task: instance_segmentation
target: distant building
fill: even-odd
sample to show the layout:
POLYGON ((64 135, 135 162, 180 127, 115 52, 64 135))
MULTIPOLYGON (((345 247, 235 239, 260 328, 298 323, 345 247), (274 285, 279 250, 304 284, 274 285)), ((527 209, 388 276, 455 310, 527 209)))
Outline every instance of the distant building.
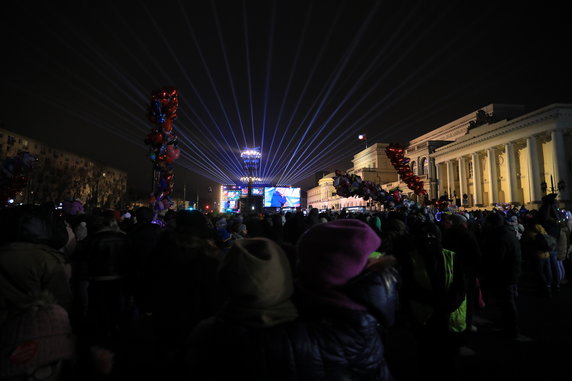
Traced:
MULTIPOLYGON (((572 104, 553 104, 525 114, 522 106, 491 104, 410 141, 405 154, 410 160, 411 169, 424 183, 430 199, 436 199, 445 194, 456 204, 463 207, 489 207, 500 204, 524 205, 528 208, 536 208, 546 193, 557 193, 560 206, 571 208, 572 189, 572 104)), ((384 149, 387 144, 378 143, 356 154, 351 162, 355 165, 346 172, 358 174, 364 179, 380 184, 386 190, 398 186, 411 198, 416 200, 414 192, 398 179, 397 173, 385 155, 384 149)), ((320 179, 319 186, 308 190, 308 205, 322 209, 361 208, 376 208, 361 198, 342 198, 335 195, 332 173, 320 179)))
POLYGON ((79 199, 82 203, 90 206, 111 207, 119 207, 124 199, 127 188, 127 173, 80 156, 50 147, 43 143, 4 129, 0 129, 0 160, 17 155, 19 151, 26 151, 35 156, 37 160, 31 173, 28 177, 27 187, 18 194, 15 202, 38 203, 49 201, 58 202, 68 199, 79 199))

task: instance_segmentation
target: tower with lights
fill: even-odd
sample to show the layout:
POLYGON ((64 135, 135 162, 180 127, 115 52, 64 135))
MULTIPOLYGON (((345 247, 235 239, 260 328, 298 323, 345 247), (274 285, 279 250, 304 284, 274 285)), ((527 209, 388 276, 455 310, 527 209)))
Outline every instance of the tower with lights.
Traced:
POLYGON ((243 210, 248 210, 248 212, 259 211, 262 209, 262 201, 261 197, 256 197, 252 195, 252 189, 255 178, 255 173, 259 166, 262 154, 261 154, 259 146, 254 148, 245 148, 241 153, 241 157, 243 161, 245 169, 248 175, 247 179, 243 179, 248 185, 248 192, 247 197, 242 200, 243 202, 241 208, 243 210))

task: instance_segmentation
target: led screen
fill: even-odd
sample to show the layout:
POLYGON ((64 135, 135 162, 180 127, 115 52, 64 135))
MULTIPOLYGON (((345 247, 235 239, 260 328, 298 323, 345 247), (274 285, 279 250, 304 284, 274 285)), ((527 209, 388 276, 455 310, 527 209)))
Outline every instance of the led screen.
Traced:
POLYGON ((223 209, 238 209, 239 207, 239 201, 241 194, 241 190, 239 189, 227 189, 223 188, 222 193, 221 200, 223 209))
POLYGON ((264 187, 264 207, 300 207, 300 200, 301 188, 283 187, 264 187))
MULTIPOLYGON (((264 187, 253 187, 252 190, 252 195, 257 196, 263 195, 264 193, 264 187)), ((248 188, 249 187, 245 186, 242 189, 242 194, 243 196, 247 196, 248 194, 248 188)))

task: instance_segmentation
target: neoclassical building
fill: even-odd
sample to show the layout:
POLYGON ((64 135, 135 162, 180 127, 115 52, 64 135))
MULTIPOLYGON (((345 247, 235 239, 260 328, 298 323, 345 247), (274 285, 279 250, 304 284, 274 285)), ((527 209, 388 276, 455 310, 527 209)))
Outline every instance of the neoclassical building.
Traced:
MULTIPOLYGON (((458 205, 467 208, 476 207, 485 208, 500 204, 524 205, 529 208, 537 208, 546 193, 558 193, 557 199, 561 207, 571 208, 572 195, 572 104, 553 104, 525 114, 523 106, 513 105, 491 104, 410 141, 404 155, 409 158, 412 171, 423 180, 430 199, 436 199, 445 195, 458 205)), ((417 198, 398 177, 385 154, 386 144, 377 143, 356 154, 352 161, 353 167, 346 172, 360 175, 363 179, 373 181, 388 189, 398 186, 411 198, 417 198)), ((335 194, 333 183, 334 173, 330 173, 319 180, 318 186, 308 190, 308 205, 319 209, 372 208, 362 198, 341 198, 335 194)))

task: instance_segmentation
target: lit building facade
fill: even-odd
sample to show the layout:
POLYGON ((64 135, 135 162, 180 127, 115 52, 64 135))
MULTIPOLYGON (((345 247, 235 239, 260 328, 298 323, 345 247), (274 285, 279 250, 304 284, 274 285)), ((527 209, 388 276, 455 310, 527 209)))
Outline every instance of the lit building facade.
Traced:
MULTIPOLYGON (((557 201, 561 207, 571 208, 572 195, 572 104, 553 104, 525 114, 523 106, 491 104, 410 141, 405 154, 409 158, 412 171, 423 180, 430 200, 445 196, 459 206, 469 208, 488 208, 500 204, 524 205, 528 208, 537 208, 546 193, 558 193, 557 201)), ((385 144, 377 144, 358 153, 353 160, 354 167, 346 172, 358 174, 364 179, 379 183, 385 190, 398 186, 412 199, 417 198, 406 185, 398 180, 396 172, 385 157, 385 144)), ((319 181, 319 186, 308 191, 308 205, 322 209, 339 209, 347 205, 364 208, 372 208, 364 199, 335 197, 332 172, 319 181)))
MULTIPOLYGON (((387 188, 394 184, 399 183, 398 175, 395 170, 385 152, 385 150, 388 144, 380 143, 376 143, 357 153, 352 160, 353 167, 347 170, 347 173, 358 175, 364 180, 370 181, 377 184, 381 184, 383 188, 387 188)), ((317 208, 321 210, 329 209, 336 210, 346 209, 365 210, 363 209, 374 210, 379 206, 369 200, 369 202, 357 197, 344 198, 337 195, 333 184, 335 173, 332 172, 325 175, 318 181, 318 186, 307 190, 307 202, 308 208, 317 208)))
POLYGON ((68 199, 78 199, 91 206, 110 207, 119 207, 126 195, 127 187, 127 173, 118 169, 104 165, 80 156, 50 147, 40 142, 4 129, 0 129, 0 160, 17 155, 19 151, 25 151, 35 156, 37 161, 28 177, 27 187, 17 194, 15 202, 38 203, 49 201, 58 202, 68 199))

